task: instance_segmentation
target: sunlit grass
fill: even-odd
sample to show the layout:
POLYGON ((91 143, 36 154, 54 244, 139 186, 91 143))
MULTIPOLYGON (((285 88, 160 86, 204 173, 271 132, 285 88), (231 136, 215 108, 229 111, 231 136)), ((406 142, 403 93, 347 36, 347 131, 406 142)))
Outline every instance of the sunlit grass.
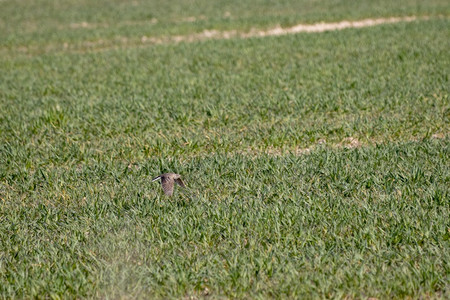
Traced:
MULTIPOLYGON (((150 297, 279 298, 448 298, 449 274, 449 80, 449 23, 445 18, 425 21, 317 34, 205 42, 110 50, 97 53, 50 53, 28 57, 18 53, 0 60, 0 296, 7 298, 57 297, 136 298, 150 297), (182 174, 189 188, 176 190, 173 198, 164 197, 158 184, 149 182, 152 177, 167 170, 182 174)), ((39 37, 29 43, 42 43, 39 37)))

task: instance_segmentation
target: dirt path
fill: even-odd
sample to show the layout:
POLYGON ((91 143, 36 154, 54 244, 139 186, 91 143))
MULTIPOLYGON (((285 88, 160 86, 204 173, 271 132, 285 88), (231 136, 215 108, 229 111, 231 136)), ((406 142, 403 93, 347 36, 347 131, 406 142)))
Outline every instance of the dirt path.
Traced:
POLYGON ((417 20, 427 20, 431 18, 427 17, 421 17, 409 16, 407 17, 395 17, 389 18, 367 19, 356 21, 345 21, 329 23, 324 22, 312 24, 299 24, 292 27, 284 28, 279 26, 265 30, 253 29, 248 32, 240 32, 236 30, 227 31, 207 30, 196 34, 172 36, 162 38, 144 37, 140 38, 142 42, 152 42, 156 43, 173 42, 189 42, 201 40, 214 39, 245 38, 273 36, 301 33, 313 33, 346 29, 349 28, 359 28, 387 24, 403 22, 411 22, 417 20))
MULTIPOLYGON (((20 47, 15 50, 32 56, 52 52, 61 52, 78 53, 99 52, 119 48, 133 48, 146 47, 150 45, 167 44, 171 44, 185 42, 193 42, 213 39, 250 38, 272 36, 277 36, 302 33, 316 33, 328 31, 342 30, 349 28, 359 28, 375 26, 385 24, 390 24, 404 22, 423 21, 432 19, 431 17, 425 16, 420 17, 412 16, 404 17, 379 18, 375 19, 365 19, 357 21, 324 22, 312 24, 300 24, 287 28, 283 28, 279 26, 264 30, 262 29, 255 29, 245 32, 237 30, 224 31, 214 30, 205 30, 201 32, 192 34, 155 37, 151 36, 131 37, 117 36, 112 39, 101 39, 93 41, 83 41, 72 43, 56 44, 52 44, 42 47, 20 47)), ((434 18, 448 18, 438 16, 434 18)))
POLYGON ((354 28, 369 27, 384 24, 396 23, 401 22, 411 22, 417 20, 426 20, 430 17, 420 17, 420 18, 412 16, 413 17, 395 17, 389 18, 367 19, 362 20, 358 21, 345 21, 330 23, 324 23, 324 22, 313 24, 299 24, 295 26, 288 28, 282 28, 278 27, 267 31, 261 31, 256 33, 256 36, 273 36, 291 34, 306 32, 312 33, 313 32, 320 32, 337 30, 341 30, 349 28, 354 28))

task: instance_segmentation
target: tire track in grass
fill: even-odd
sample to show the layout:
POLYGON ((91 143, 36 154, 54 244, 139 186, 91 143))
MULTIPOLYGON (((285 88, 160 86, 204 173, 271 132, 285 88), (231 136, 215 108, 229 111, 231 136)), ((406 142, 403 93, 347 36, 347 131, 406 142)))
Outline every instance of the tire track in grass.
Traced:
MULTIPOLYGON (((318 140, 316 144, 304 148, 298 147, 289 148, 269 147, 263 150, 248 148, 245 150, 237 152, 232 153, 236 154, 253 157, 257 157, 261 155, 265 155, 277 157, 292 154, 296 156, 300 156, 309 154, 316 150, 321 149, 329 148, 330 150, 335 149, 351 149, 369 147, 374 146, 378 144, 388 144, 394 141, 389 141, 375 140, 367 142, 361 142, 358 138, 354 137, 345 137, 341 142, 337 143, 329 143, 324 139, 318 140)), ((448 133, 437 133, 430 136, 429 138, 437 140, 443 140, 449 137, 448 133)), ((417 142, 421 140, 419 137, 415 139, 410 139, 402 142, 417 142)))
POLYGON ((147 47, 152 45, 171 44, 175 44, 184 42, 188 43, 215 39, 216 40, 238 38, 242 39, 273 36, 277 36, 302 33, 321 33, 321 32, 342 30, 352 28, 362 28, 404 22, 423 21, 435 19, 448 19, 450 16, 439 16, 435 17, 425 16, 403 16, 399 17, 368 19, 356 21, 349 21, 345 20, 338 22, 323 22, 311 24, 300 24, 286 28, 279 26, 264 30, 254 28, 247 32, 236 30, 223 31, 215 30, 204 30, 198 33, 183 35, 177 35, 156 37, 152 36, 131 37, 117 36, 112 39, 100 39, 93 41, 83 41, 76 43, 51 44, 43 47, 41 46, 23 46, 12 49, 2 49, 7 51, 20 52, 29 55, 36 55, 54 52, 73 53, 85 53, 106 51, 114 49, 147 47))
MULTIPOLYGON (((256 158, 262 156, 279 157, 287 155, 301 156, 310 154, 317 150, 324 149, 332 150, 337 149, 351 149, 371 147, 378 145, 384 145, 398 143, 419 142, 428 137, 417 138, 413 138, 402 140, 385 140, 377 139, 366 141, 362 141, 355 137, 350 136, 343 139, 339 142, 329 142, 324 139, 320 139, 315 143, 306 147, 295 146, 287 147, 276 147, 270 146, 263 148, 248 147, 240 150, 236 149, 226 153, 228 157, 238 156, 243 156, 252 158, 256 158)), ((221 152, 212 151, 207 153, 198 153, 185 157, 177 157, 182 161, 187 161, 194 157, 211 157, 220 154, 221 152)), ((447 140, 450 136, 450 132, 439 132, 431 135, 427 138, 434 140, 447 140)))

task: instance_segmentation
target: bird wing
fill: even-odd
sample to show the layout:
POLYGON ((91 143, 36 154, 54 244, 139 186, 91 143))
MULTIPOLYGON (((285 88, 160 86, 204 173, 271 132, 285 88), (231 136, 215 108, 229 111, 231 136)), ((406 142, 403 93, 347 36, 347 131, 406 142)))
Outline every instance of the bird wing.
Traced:
POLYGON ((152 183, 153 182, 161 178, 161 175, 158 176, 152 179, 152 183))
POLYGON ((181 178, 177 178, 179 179, 175 179, 175 182, 180 186, 184 188, 186 187, 184 183, 181 178))
POLYGON ((161 183, 163 190, 165 194, 171 196, 173 193, 174 183, 173 179, 165 177, 161 177, 161 183))

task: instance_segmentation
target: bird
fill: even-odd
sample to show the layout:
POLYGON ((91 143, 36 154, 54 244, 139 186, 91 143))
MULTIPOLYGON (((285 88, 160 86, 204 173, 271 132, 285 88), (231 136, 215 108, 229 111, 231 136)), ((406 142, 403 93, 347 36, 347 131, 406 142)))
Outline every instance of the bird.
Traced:
POLYGON ((153 182, 160 179, 161 180, 161 184, 164 192, 167 196, 172 196, 174 187, 174 183, 176 183, 180 186, 184 188, 186 187, 184 183, 181 178, 181 174, 171 173, 164 173, 152 179, 152 183, 153 182))

